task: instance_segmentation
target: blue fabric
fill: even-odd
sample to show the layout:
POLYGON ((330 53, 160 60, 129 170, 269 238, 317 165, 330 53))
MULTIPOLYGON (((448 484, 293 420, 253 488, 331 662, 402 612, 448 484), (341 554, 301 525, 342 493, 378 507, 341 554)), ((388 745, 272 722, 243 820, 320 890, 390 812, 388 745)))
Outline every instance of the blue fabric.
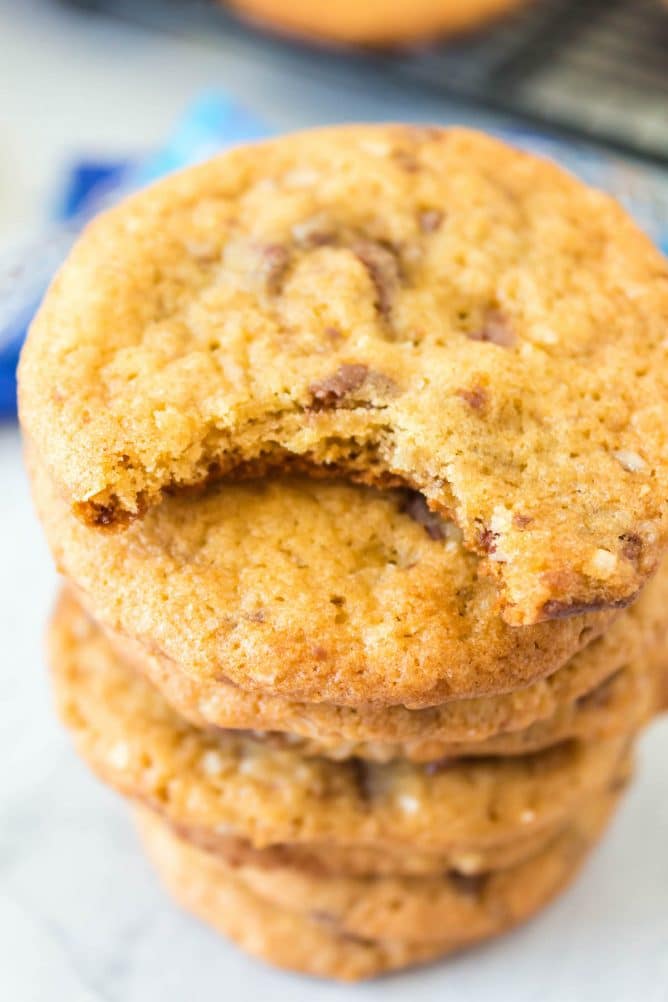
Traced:
MULTIPOLYGON (((266 137, 272 131, 265 123, 223 94, 208 91, 197 98, 178 121, 164 145, 148 157, 137 162, 99 162, 83 161, 73 165, 56 211, 56 218, 67 220, 75 233, 100 208, 171 171, 209 157, 225 147, 266 137)), ((664 173, 630 164, 584 145, 572 144, 520 129, 501 132, 502 137, 517 145, 553 158, 591 184, 607 190, 621 200, 658 244, 668 253, 668 179, 664 173)), ((0 418, 14 417, 16 408, 15 369, 26 328, 37 306, 34 284, 24 298, 17 295, 18 307, 0 327, 0 418)))
POLYGON ((108 185, 117 183, 123 175, 128 166, 127 161, 115 162, 82 161, 72 167, 66 179, 57 213, 58 217, 66 220, 75 216, 82 208, 91 192, 100 184, 108 185))

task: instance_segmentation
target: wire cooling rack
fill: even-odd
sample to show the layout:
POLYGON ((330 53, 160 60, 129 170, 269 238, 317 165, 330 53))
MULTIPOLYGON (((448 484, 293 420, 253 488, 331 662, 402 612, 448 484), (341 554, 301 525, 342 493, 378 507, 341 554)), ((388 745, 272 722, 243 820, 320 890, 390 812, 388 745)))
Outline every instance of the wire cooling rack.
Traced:
MULTIPOLYGON (((402 79, 504 112, 533 123, 592 141, 668 166, 668 6, 664 0, 528 0, 524 10, 467 39, 389 53, 329 49, 329 58, 402 79)), ((214 0, 68 0, 76 6, 114 14, 152 28, 202 36, 215 43, 215 32, 247 34, 251 30, 214 0)), ((259 32, 257 45, 287 48, 292 58, 316 71, 324 52, 259 32)))

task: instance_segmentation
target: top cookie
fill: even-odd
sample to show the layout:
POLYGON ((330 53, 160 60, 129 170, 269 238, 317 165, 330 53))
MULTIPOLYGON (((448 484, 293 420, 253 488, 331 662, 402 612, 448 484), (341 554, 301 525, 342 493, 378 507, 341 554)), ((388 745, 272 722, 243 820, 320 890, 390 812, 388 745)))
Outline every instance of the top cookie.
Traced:
POLYGON ((79 515, 93 526, 122 524, 141 515, 167 491, 238 472, 290 465, 376 484, 401 483, 422 491, 431 505, 459 522, 467 546, 477 551, 498 580, 504 618, 514 626, 629 602, 652 571, 668 538, 668 269, 664 260, 615 203, 546 162, 473 132, 397 126, 358 126, 304 133, 237 150, 162 181, 91 225, 51 288, 28 339, 20 368, 21 418, 38 451, 79 515))

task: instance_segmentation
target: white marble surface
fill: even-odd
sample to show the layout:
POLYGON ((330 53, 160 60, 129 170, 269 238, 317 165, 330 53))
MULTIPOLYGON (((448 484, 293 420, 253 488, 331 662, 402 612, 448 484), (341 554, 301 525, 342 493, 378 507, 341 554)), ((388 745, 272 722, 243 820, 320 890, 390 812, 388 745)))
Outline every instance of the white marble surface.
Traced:
MULTIPOLYGON (((498 943, 426 971, 349 989, 266 970, 178 911, 163 894, 139 853, 124 805, 89 776, 53 718, 42 649, 43 624, 55 589, 54 575, 28 499, 16 430, 0 430, 0 630, 4 659, 0 682, 0 998, 13 1002, 183 1002, 224 998, 232 1002, 371 999, 458 1002, 666 1002, 668 991, 668 720, 655 726, 642 743, 639 778, 610 834, 576 887, 531 926, 498 943)), ((356 117, 448 117, 452 112, 435 103, 386 88, 382 94, 346 87, 326 73, 307 87, 279 65, 253 63, 251 49, 215 50, 173 40, 158 39, 74 17, 45 2, 0 0, 0 231, 4 237, 38 219, 54 179, 54 169, 75 152, 133 150, 157 141, 175 114, 200 87, 220 83, 277 123, 286 126, 356 117)))

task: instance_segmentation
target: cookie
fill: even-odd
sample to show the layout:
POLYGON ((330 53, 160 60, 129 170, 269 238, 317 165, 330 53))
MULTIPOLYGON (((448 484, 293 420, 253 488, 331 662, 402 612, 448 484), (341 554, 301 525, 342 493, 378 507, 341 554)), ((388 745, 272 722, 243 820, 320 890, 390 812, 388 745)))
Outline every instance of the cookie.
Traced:
POLYGON ((30 460, 34 498, 59 568, 79 586, 82 598, 98 620, 176 661, 204 698, 227 678, 242 687, 308 701, 367 706, 369 702, 423 707, 459 697, 508 691, 556 670, 610 623, 610 612, 593 613, 520 630, 509 627, 496 612, 496 590, 491 578, 480 574, 479 560, 464 549, 452 526, 430 518, 416 496, 300 479, 217 486, 199 497, 170 497, 123 533, 94 534, 71 515, 42 466, 30 460))
POLYGON ((505 931, 522 922, 551 899, 573 878, 605 823, 607 811, 587 809, 582 820, 553 843, 546 851, 515 869, 491 875, 484 881, 461 880, 457 887, 450 878, 418 881, 383 880, 362 882, 358 888, 345 881, 337 892, 335 879, 315 890, 311 908, 301 900, 301 881, 290 881, 296 900, 273 883, 270 887, 220 863, 218 859, 177 838, 164 823, 147 811, 136 814, 144 847, 167 887, 180 903, 253 954, 271 963, 310 974, 346 980, 356 980, 433 959, 505 931), (349 931, 357 926, 368 930, 372 935, 349 931), (318 909, 324 901, 333 911, 318 909), (380 931, 386 927, 392 935, 380 931))
POLYGON ((231 0, 229 5, 243 15, 281 32, 329 42, 381 46, 412 43, 438 36, 452 35, 472 30, 488 23, 522 5, 525 0, 419 0, 408 3, 387 4, 384 0, 346 0, 333 6, 321 0, 242 0, 231 0))
MULTIPOLYGON (((567 827, 570 819, 566 817, 556 819, 542 830, 518 836, 510 842, 474 848, 459 847, 436 851, 386 845, 381 847, 349 844, 305 843, 277 843, 257 849, 249 839, 232 835, 225 827, 218 831, 177 822, 156 811, 174 833, 191 844, 215 855, 233 867, 248 866, 258 870, 290 869, 301 873, 320 876, 381 877, 430 877, 451 873, 472 876, 511 867, 539 853, 567 827)), ((609 785, 619 791, 627 781, 631 768, 631 759, 626 755, 609 785)))
MULTIPOLYGON (((144 647, 108 630, 107 636, 122 658, 151 680, 180 714, 201 727, 239 728, 270 733, 275 741, 286 741, 305 754, 324 754, 334 758, 359 757, 385 762, 397 756, 424 762, 455 755, 516 754, 539 749, 571 737, 598 738, 626 729, 657 709, 659 670, 668 664, 668 643, 665 633, 665 610, 668 599, 668 571, 663 565, 635 605, 621 615, 611 628, 552 675, 508 694, 455 701, 424 710, 369 705, 357 708, 289 701, 268 692, 247 692, 231 683, 215 680, 206 684, 165 657, 148 653, 144 647)), ((75 619, 83 614, 72 594, 62 597, 58 615, 75 619)))
POLYGON ((613 200, 585 186, 553 165, 473 131, 368 124, 307 132, 237 149, 161 181, 93 222, 54 281, 30 333, 19 368, 22 425, 74 511, 88 524, 105 530, 141 517, 169 492, 222 477, 262 474, 272 466, 419 490, 433 508, 458 522, 465 542, 498 584, 502 615, 515 626, 629 604, 655 568, 668 537, 668 347, 668 265, 613 200))
MULTIPOLYGON (((582 809, 568 826, 537 853, 512 867, 468 876, 454 871, 424 878, 389 877, 357 879, 336 874, 316 877, 291 867, 267 869, 247 865, 234 867, 219 859, 220 875, 233 875, 255 894, 274 905, 324 922, 344 933, 369 939, 406 939, 416 941, 475 940, 492 935, 519 921, 538 906, 562 880, 565 872, 570 872, 575 858, 596 841, 610 818, 620 793, 614 792, 600 795, 582 809)), ((165 826, 153 813, 148 824, 165 826)))
MULTIPOLYGON (((654 663, 636 664, 622 669, 571 705, 559 709, 549 720, 539 722, 522 731, 498 735, 481 742, 422 741, 416 747, 388 742, 367 743, 339 742, 329 743, 317 738, 299 738, 290 733, 253 729, 245 732, 277 748, 290 748, 306 756, 324 756, 339 762, 353 757, 380 763, 387 763, 401 758, 438 766, 463 757, 513 756, 534 753, 569 740, 599 741, 638 729, 659 713, 665 700, 664 691, 665 681, 654 663)), ((231 727, 237 733, 241 728, 231 727)))
POLYGON ((399 761, 382 766, 357 759, 342 762, 303 757, 293 750, 276 748, 237 732, 205 732, 179 718, 152 686, 120 661, 101 632, 89 623, 76 635, 54 624, 49 642, 57 705, 81 755, 101 777, 127 795, 154 807, 175 824, 198 829, 210 837, 220 834, 245 838, 258 848, 279 844, 380 847, 439 853, 480 850, 509 844, 562 824, 582 804, 609 785, 628 751, 629 736, 593 743, 570 742, 535 755, 448 763, 434 768, 399 761))
POLYGON ((428 961, 451 952, 455 947, 450 944, 373 942, 335 932, 322 923, 307 919, 295 912, 279 909, 255 895, 232 876, 222 876, 216 859, 176 837, 168 827, 142 815, 140 829, 145 848, 164 885, 182 906, 230 938, 249 953, 277 966, 316 976, 355 981, 428 961))

